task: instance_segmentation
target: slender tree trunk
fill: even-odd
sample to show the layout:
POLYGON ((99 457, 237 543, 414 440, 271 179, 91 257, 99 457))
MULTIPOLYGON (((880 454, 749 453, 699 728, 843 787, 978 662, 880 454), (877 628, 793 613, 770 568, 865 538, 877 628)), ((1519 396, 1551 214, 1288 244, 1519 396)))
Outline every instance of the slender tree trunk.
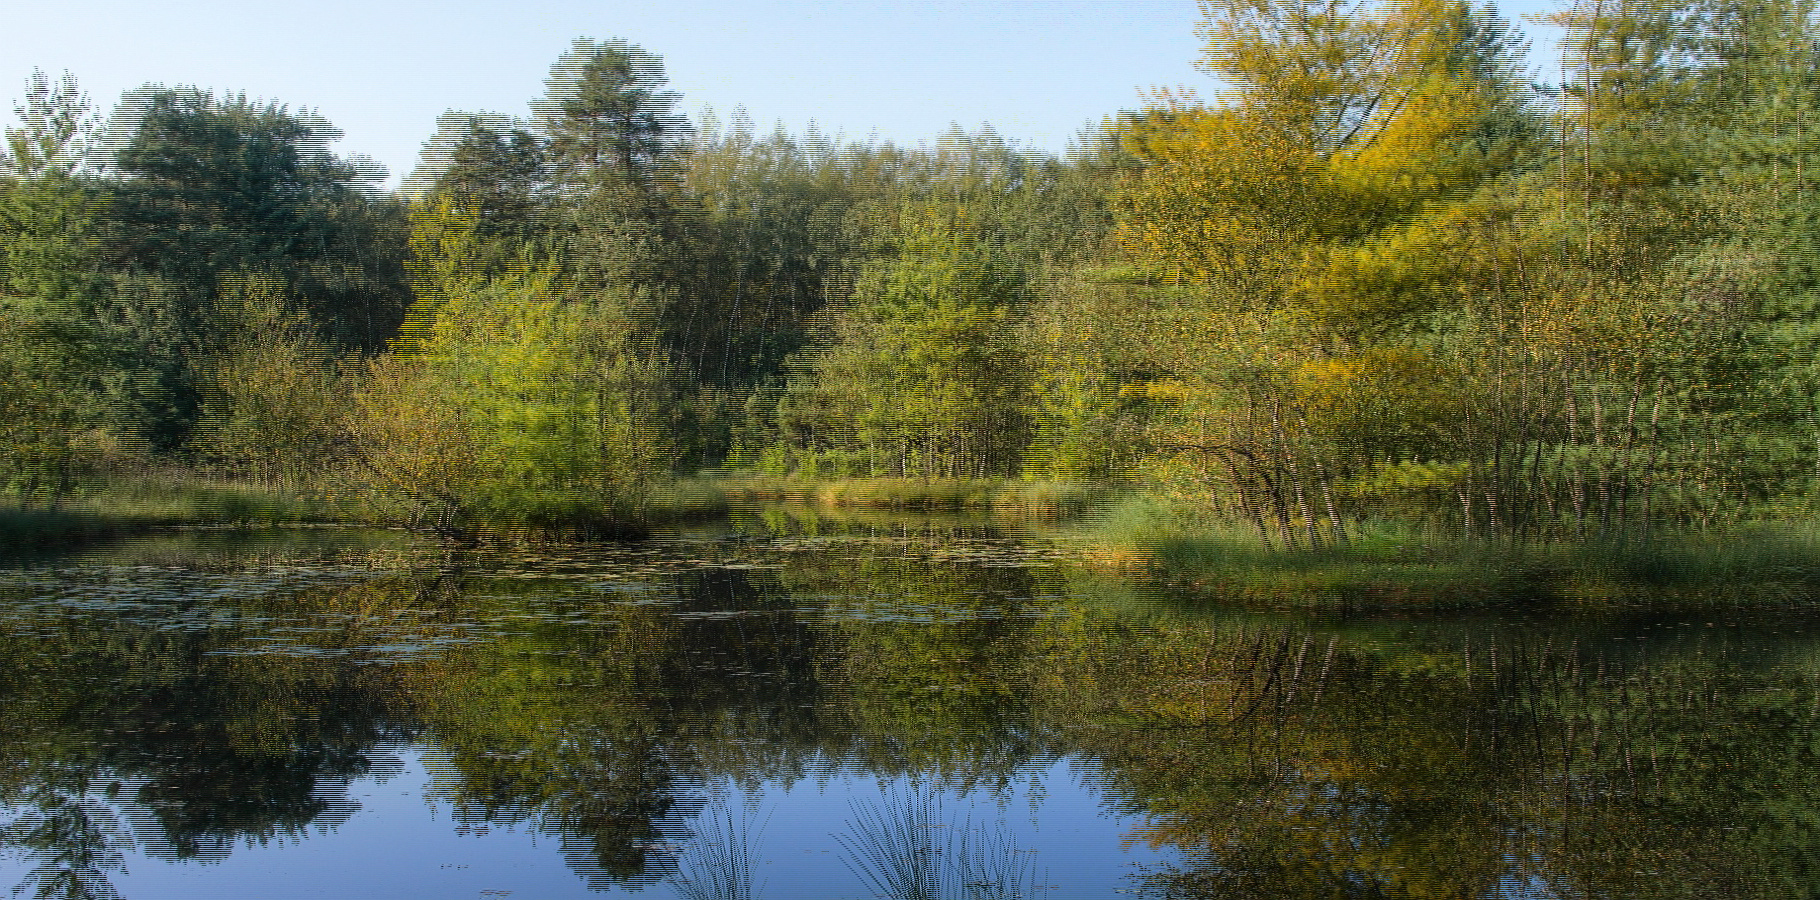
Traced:
MULTIPOLYGON (((1573 465, 1568 475, 1569 485, 1569 498, 1574 510, 1576 539, 1584 540, 1586 533, 1586 520, 1587 516, 1584 477, 1577 465, 1573 465)), ((1567 434, 1562 449, 1563 468, 1568 468, 1567 455, 1577 445, 1578 415, 1577 399, 1569 376, 1563 376, 1567 383, 1566 389, 1567 411, 1567 434)))
POLYGON ((1235 482, 1243 504, 1257 530, 1266 551, 1272 550, 1268 528, 1258 503, 1254 501, 1252 494, 1254 489, 1251 477, 1235 477, 1235 482))
POLYGON ((1331 480, 1325 466, 1317 460, 1316 465, 1317 475, 1336 546, 1346 547, 1349 543, 1345 527, 1337 509, 1331 488, 1331 480))
POLYGON ((1610 481, 1610 461, 1604 452, 1606 448, 1604 429, 1603 407, 1599 390, 1595 387, 1590 402, 1592 417, 1591 430, 1595 451, 1594 458, 1597 475, 1595 485, 1597 493, 1598 515, 1601 531, 1609 535, 1611 527, 1612 497, 1610 481))
POLYGON ((1330 475, 1325 465, 1318 456, 1313 454, 1314 439, 1305 414, 1297 410, 1297 423, 1305 442, 1310 449, 1312 464, 1315 470, 1315 481, 1320 490, 1334 541, 1335 546, 1346 546, 1348 542, 1345 528, 1333 496, 1330 475))
POLYGON ((1294 498, 1299 515, 1304 525, 1310 549, 1319 549, 1321 544, 1312 511, 1306 499, 1304 487, 1295 458, 1296 454, 1289 444, 1281 419, 1280 402, 1273 400, 1271 410, 1272 425, 1276 433, 1280 450, 1294 494, 1294 498))

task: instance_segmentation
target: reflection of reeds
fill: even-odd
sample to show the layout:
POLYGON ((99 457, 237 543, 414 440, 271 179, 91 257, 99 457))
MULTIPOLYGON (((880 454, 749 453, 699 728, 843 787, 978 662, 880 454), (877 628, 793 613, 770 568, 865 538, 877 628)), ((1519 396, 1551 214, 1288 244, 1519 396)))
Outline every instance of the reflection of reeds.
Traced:
POLYGON ((975 829, 969 819, 956 823, 944 815, 940 796, 926 787, 916 786, 889 793, 879 802, 852 802, 849 834, 836 836, 845 853, 845 863, 879 895, 894 900, 941 900, 948 897, 969 900, 1020 900, 1035 895, 1035 873, 1027 855, 1019 851, 1009 832, 1003 828, 975 829))
POLYGON ((752 900, 758 889, 753 880, 753 841, 763 829, 763 822, 754 824, 750 816, 743 813, 737 815, 729 803, 718 801, 709 805, 698 817, 696 830, 678 858, 677 891, 686 900, 752 900))

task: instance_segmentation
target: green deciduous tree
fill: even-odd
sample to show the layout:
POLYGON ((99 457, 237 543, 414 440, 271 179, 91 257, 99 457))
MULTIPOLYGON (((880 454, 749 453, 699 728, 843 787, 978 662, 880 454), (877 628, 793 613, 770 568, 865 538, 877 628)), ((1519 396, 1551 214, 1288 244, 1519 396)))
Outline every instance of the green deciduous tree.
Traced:
POLYGON ((973 243, 967 230, 921 223, 905 229, 896 260, 861 277, 852 307, 844 312, 837 338, 816 370, 823 390, 849 413, 853 439, 866 450, 876 471, 899 475, 977 476, 1015 474, 1029 438, 1030 371, 1013 329, 1026 298, 1027 279, 1012 260, 973 243))
POLYGON ((96 450, 107 442, 128 366, 116 334, 97 318, 105 295, 105 277, 100 264, 99 223, 106 209, 103 197, 77 177, 92 122, 86 99, 69 76, 54 86, 39 72, 28 83, 28 99, 17 108, 22 125, 6 132, 5 176, 0 177, 0 449, 5 461, 5 487, 29 500, 44 496, 56 499, 68 491, 82 449, 96 450))
POLYGON ((598 293, 581 300, 558 263, 527 254, 510 270, 485 274, 471 264, 480 248, 475 213, 443 202, 420 211, 414 230, 419 300, 393 354, 377 364, 363 398, 354 434, 369 472, 384 495, 407 502, 414 515, 437 526, 460 528, 485 520, 573 526, 608 520, 636 501, 643 479, 667 467, 665 436, 659 429, 667 381, 661 356, 630 319, 622 298, 598 293))

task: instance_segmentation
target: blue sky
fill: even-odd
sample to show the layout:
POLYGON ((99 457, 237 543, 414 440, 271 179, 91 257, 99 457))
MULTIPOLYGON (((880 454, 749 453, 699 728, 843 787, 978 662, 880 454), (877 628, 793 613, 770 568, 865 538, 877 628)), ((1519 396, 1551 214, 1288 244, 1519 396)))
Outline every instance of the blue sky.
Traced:
MULTIPOLYGON (((0 36, 0 96, 16 101, 32 68, 73 73, 104 112, 128 89, 150 82, 240 92, 315 110, 346 133, 336 152, 373 156, 397 178, 409 173, 440 112, 455 110, 523 115, 551 66, 574 37, 622 38, 661 56, 686 114, 743 107, 762 130, 779 121, 796 133, 813 121, 825 132, 916 144, 956 123, 970 129, 989 122, 1002 136, 1025 146, 1061 152, 1080 128, 1118 110, 1140 106, 1147 88, 1188 86, 1210 94, 1210 81, 1194 68, 1200 12, 1194 0, 849 0, 592 0, 520 0, 516 2, 401 2, 397 0, 319 0, 283 3, 206 0, 98 0, 65 6, 39 1, 8 12, 0 36)), ((1526 0, 1507 15, 1548 9, 1550 0, 1526 0)))

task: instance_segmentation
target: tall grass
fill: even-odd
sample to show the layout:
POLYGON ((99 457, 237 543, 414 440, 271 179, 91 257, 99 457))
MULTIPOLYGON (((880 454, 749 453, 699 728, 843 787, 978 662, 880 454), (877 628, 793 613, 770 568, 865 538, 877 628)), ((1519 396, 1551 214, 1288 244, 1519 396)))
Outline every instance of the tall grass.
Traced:
POLYGON ((743 500, 780 500, 831 506, 925 510, 963 510, 1025 515, 1046 518, 1063 518, 1081 515, 1103 501, 1113 488, 1084 482, 1048 481, 996 478, 846 478, 807 480, 783 476, 724 475, 706 480, 729 498, 743 500))
POLYGON ((763 884, 754 882, 754 844, 762 834, 765 822, 743 811, 736 813, 731 804, 722 799, 708 805, 698 817, 694 835, 678 858, 678 873, 675 877, 676 891, 686 900, 754 900, 763 884))
MULTIPOLYGON (((55 504, 9 502, 0 497, 0 545, 11 547, 46 547, 170 527, 256 527, 322 523, 422 525, 406 507, 356 490, 319 489, 308 495, 254 482, 228 480, 175 471, 113 476, 85 485, 55 504)), ((522 496, 476 509, 461 529, 472 536, 512 540, 581 539, 639 537, 655 526, 718 518, 727 512, 726 497, 707 482, 687 479, 646 485, 633 496, 593 498, 568 495, 522 496)))
POLYGON ((1021 900, 1035 896, 1037 890, 1034 866, 1004 828, 975 828, 970 819, 956 820, 945 812, 940 795, 927 785, 914 784, 888 791, 880 801, 851 801, 847 834, 837 835, 846 865, 878 895, 893 900, 1021 900))
POLYGON ((27 505, 0 501, 0 545, 15 548, 63 544, 159 528, 183 526, 268 526, 350 520, 351 509, 335 503, 286 494, 255 485, 160 475, 116 479, 92 485, 53 505, 27 505))
POLYGON ((1072 532, 1090 562, 1119 573, 1152 577, 1177 590, 1222 601, 1279 606, 1352 603, 1442 606, 1513 602, 1780 602, 1820 600, 1820 525, 1794 521, 1755 524, 1722 531, 1616 535, 1600 541, 1511 543, 1462 537, 1459 532, 1394 521, 1357 523, 1348 545, 1292 550, 1268 545, 1251 529, 1222 520, 1194 504, 1150 498, 1129 498, 1072 532))

